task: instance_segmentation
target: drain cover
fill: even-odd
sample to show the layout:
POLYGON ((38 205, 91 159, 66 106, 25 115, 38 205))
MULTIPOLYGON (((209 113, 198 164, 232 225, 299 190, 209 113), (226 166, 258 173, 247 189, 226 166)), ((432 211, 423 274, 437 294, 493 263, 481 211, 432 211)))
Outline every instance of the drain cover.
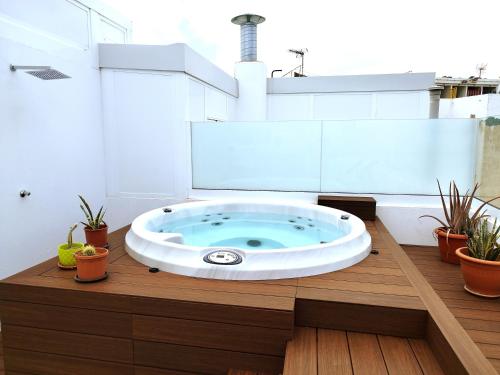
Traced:
POLYGON ((247 245, 253 247, 258 247, 262 245, 262 242, 259 240, 252 239, 247 241, 247 245))
POLYGON ((242 257, 237 253, 233 251, 220 249, 222 250, 216 250, 211 252, 204 256, 203 260, 208 263, 222 265, 234 265, 238 264, 242 262, 242 257))

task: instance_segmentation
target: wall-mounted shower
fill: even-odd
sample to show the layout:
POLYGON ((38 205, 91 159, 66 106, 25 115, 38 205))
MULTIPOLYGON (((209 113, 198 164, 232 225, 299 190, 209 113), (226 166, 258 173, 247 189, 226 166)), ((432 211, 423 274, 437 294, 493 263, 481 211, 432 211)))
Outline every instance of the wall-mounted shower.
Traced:
POLYGON ((64 74, 57 70, 53 69, 49 66, 30 66, 14 65, 10 65, 10 69, 13 73, 18 70, 24 70, 26 73, 41 79, 44 80, 50 80, 61 79, 72 78, 65 74, 64 74))

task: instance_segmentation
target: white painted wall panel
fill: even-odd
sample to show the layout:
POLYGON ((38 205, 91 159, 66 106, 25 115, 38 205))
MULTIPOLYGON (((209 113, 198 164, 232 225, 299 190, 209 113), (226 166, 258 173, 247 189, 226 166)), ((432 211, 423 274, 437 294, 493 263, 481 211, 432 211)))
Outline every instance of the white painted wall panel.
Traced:
POLYGON ((189 103, 189 121, 206 121, 205 108, 205 90, 204 86, 200 83, 193 79, 188 79, 189 103))
POLYGON ((282 95, 277 95, 267 94, 267 119, 270 121, 306 120, 312 119, 312 96, 307 94, 303 95, 290 95, 286 94, 282 95))
POLYGON ((172 132, 174 127, 172 102, 175 94, 173 77, 167 74, 144 72, 124 72, 114 71, 112 94, 106 97, 113 102, 108 104, 112 111, 112 121, 106 126, 107 152, 110 157, 108 167, 108 195, 114 196, 118 195, 175 196, 174 184, 175 154, 166 151, 173 149, 174 143, 172 132))
POLYGON ((372 93, 366 93, 355 94, 351 93, 340 93, 338 94, 328 94, 314 95, 314 105, 313 116, 315 120, 336 119, 366 119, 372 117, 372 93))
POLYGON ((2 0, 0 3, 0 14, 4 14, 17 22, 32 28, 55 35, 59 38, 65 39, 74 43, 84 49, 88 49, 90 45, 90 37, 89 8, 83 6, 76 2, 69 0, 20 0, 12 1, 2 0))
MULTIPOLYGON (((70 225, 83 219, 77 195, 82 193, 96 208, 105 203, 105 158, 101 112, 100 73, 93 65, 92 47, 90 43, 96 30, 90 30, 89 17, 89 8, 73 1, 59 0, 0 0, 0 65, 4 67, 0 72, 0 191, 2 209, 0 215, 0 279, 57 255, 57 245, 64 242, 70 225), (11 72, 8 68, 9 64, 24 65, 50 65, 68 75, 71 79, 43 81, 21 71, 11 72), (23 199, 18 196, 21 189, 31 190, 31 196, 23 199)), ((73 237, 77 241, 84 240, 81 225, 73 237)), ((108 214, 107 221, 112 229, 116 229, 115 222, 108 214)))
POLYGON ((206 119, 227 120, 227 102, 226 97, 227 95, 216 89, 205 85, 205 113, 206 119))
POLYGON ((386 93, 381 92, 376 94, 376 102, 374 106, 374 110, 375 118, 384 119, 407 119, 424 118, 429 116, 429 108, 428 105, 426 113, 421 113, 420 100, 420 92, 408 92, 386 93))

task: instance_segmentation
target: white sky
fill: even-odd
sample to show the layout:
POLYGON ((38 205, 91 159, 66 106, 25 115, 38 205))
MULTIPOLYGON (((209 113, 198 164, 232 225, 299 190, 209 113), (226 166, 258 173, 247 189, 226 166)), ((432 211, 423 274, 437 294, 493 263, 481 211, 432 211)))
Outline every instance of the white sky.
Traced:
POLYGON ((269 72, 274 69, 289 70, 301 62, 292 54, 287 52, 287 48, 309 48, 305 60, 305 73, 311 75, 329 75, 416 72, 435 72, 439 75, 448 75, 466 77, 477 74, 476 65, 487 62, 488 66, 482 77, 495 78, 500 77, 500 0, 453 1, 449 0, 311 0, 307 1, 283 0, 102 0, 133 21, 133 43, 150 44, 165 44, 184 42, 229 73, 233 73, 234 63, 239 60, 239 27, 230 22, 231 17, 244 13, 255 13, 266 17, 266 21, 258 26, 258 59, 265 62, 269 72))

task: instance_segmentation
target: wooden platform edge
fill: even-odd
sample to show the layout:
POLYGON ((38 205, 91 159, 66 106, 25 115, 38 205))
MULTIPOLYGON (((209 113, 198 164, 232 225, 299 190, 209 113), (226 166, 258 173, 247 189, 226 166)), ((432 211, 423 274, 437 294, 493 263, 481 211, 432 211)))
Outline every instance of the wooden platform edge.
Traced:
POLYGON ((375 224, 386 245, 394 249, 393 256, 405 273, 410 282, 414 285, 428 311, 429 316, 427 328, 427 339, 431 348, 440 362, 444 365, 445 372, 450 375, 467 374, 498 375, 496 370, 480 350, 424 277, 392 236, 378 217, 375 224))

